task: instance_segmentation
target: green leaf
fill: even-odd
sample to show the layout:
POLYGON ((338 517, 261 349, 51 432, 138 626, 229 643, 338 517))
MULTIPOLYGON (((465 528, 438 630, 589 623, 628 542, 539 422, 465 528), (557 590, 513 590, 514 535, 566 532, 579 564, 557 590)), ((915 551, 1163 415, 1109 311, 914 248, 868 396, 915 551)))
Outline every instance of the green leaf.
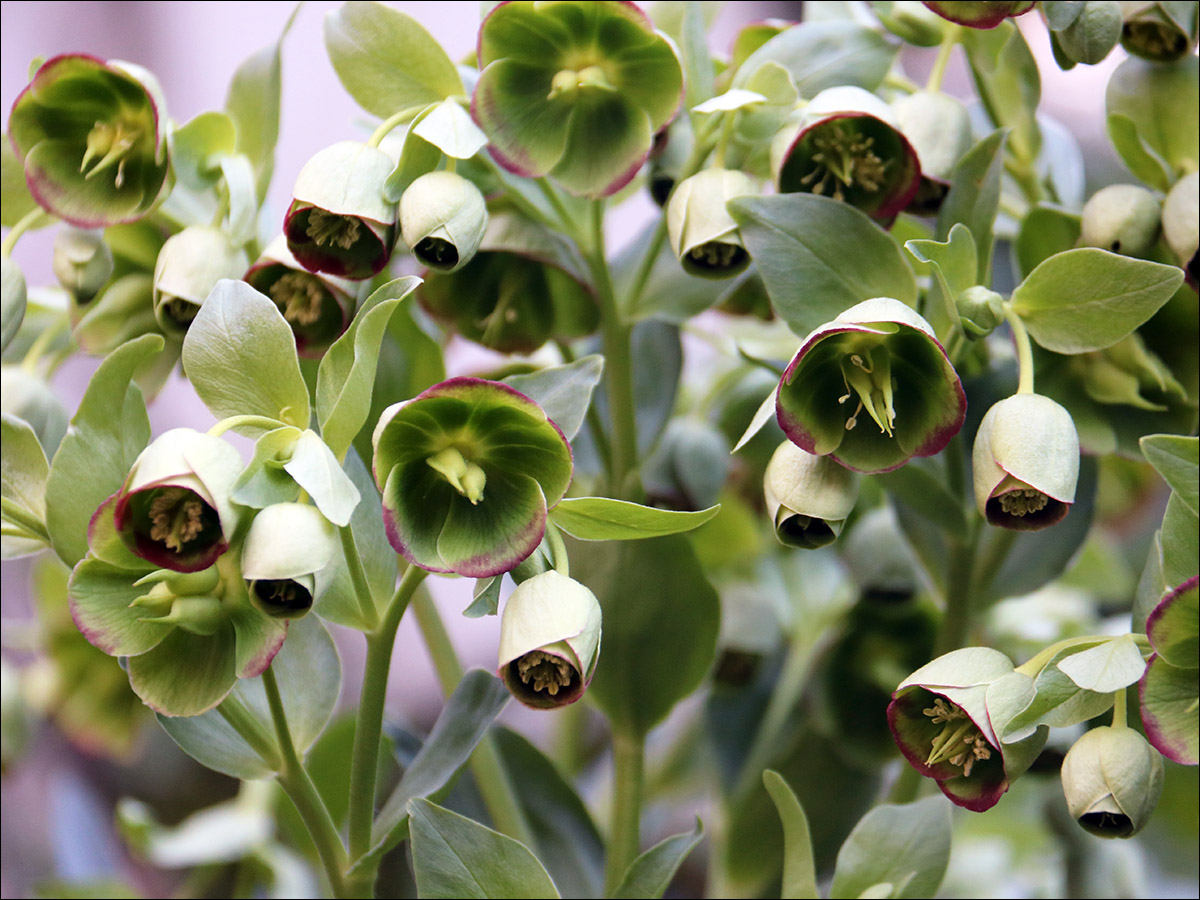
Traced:
POLYGON ((856 898, 874 886, 887 881, 896 886, 893 896, 899 898, 927 898, 935 896, 944 875, 949 858, 951 835, 950 806, 945 797, 933 796, 917 802, 903 805, 881 805, 869 812, 854 829, 839 851, 830 896, 836 898, 856 898))
POLYGON ((1126 634, 1101 643, 1095 646, 1064 658, 1056 665, 1080 688, 1100 693, 1111 693, 1135 683, 1142 677, 1145 669, 1145 660, 1132 634, 1126 634))
POLYGON ((1162 552, 1162 573, 1168 587, 1177 586, 1187 579, 1197 574, 1197 561, 1200 557, 1200 530, 1197 515, 1191 511, 1177 494, 1172 493, 1168 501, 1161 530, 1162 552))
POLYGON ((714 95, 714 67, 707 39, 707 28, 702 4, 693 0, 684 4, 679 44, 685 84, 684 108, 689 110, 714 95))
POLYGON ((470 898, 556 898, 560 895, 543 866, 529 850, 517 841, 423 799, 414 799, 407 804, 411 815, 413 869, 419 896, 423 898, 445 898, 451 900, 470 898))
MULTIPOLYGON (((372 832, 372 849, 366 856, 354 862, 354 870, 376 864, 379 858, 408 835, 410 801, 429 796, 443 787, 466 761, 511 695, 498 678, 480 669, 472 669, 466 673, 440 714, 428 739, 412 762, 376 817, 372 832)), ((514 896, 528 896, 517 892, 514 896)))
POLYGON ((1006 743, 1033 733, 1037 726, 1068 727, 1101 715, 1113 705, 1112 694, 1103 694, 1080 688, 1057 664, 1072 655, 1104 643, 1104 639, 1098 639, 1065 648, 1048 661, 1034 679, 1034 694, 1027 706, 1012 717, 1005 725, 999 736, 1006 743))
POLYGON ((1144 323, 1168 301, 1182 282, 1184 273, 1177 267, 1124 256, 1093 248, 1081 248, 1056 254, 1037 266, 1012 294, 1012 304, 1034 340, 1047 349, 1064 354, 1078 354, 1106 348, 1127 336, 1144 323))
POLYGON ((236 503, 256 509, 262 509, 274 504, 297 501, 300 487, 284 467, 282 461, 290 456, 293 448, 303 432, 292 426, 284 426, 264 434, 256 440, 252 459, 235 481, 231 493, 231 499, 236 503))
POLYGON ((435 147, 447 156, 457 159, 470 159, 487 144, 487 136, 474 122, 467 111, 456 100, 444 100, 427 111, 418 121, 414 121, 410 134, 415 135, 435 147))
POLYGON ((172 146, 172 170, 184 186, 197 191, 205 190, 214 186, 221 174, 221 159, 235 151, 237 136, 237 130, 234 121, 225 113, 209 111, 201 113, 174 131, 172 146))
POLYGON ((1157 190, 1164 192, 1168 191, 1174 178, 1169 165, 1139 136, 1138 125, 1130 116, 1114 113, 1107 116, 1107 129, 1112 144, 1129 170, 1143 183, 1157 190))
POLYGON ((928 240, 908 240, 904 246, 916 259, 930 265, 946 300, 950 301, 949 306, 957 325, 958 313, 953 301, 963 290, 980 283, 977 275, 978 267, 975 242, 969 227, 957 221, 950 229, 948 239, 943 242, 928 240))
POLYGON ((626 898, 649 898, 655 900, 663 896, 680 865, 703 836, 703 826, 698 818, 692 832, 674 835, 665 839, 637 857, 625 873, 621 882, 609 896, 615 900, 626 898))
POLYGON ((370 411, 382 336, 399 304, 422 280, 413 276, 407 276, 387 283, 371 294, 345 333, 327 350, 318 370, 316 393, 316 407, 322 435, 326 443, 337 458, 342 458, 367 419, 370 411))
POLYGON ((1079 213, 1044 204, 1039 204, 1032 208, 1022 221, 1015 244, 1018 269, 1022 277, 1026 276, 1044 260, 1058 253, 1075 247, 1081 232, 1081 218, 1079 213))
POLYGON ((49 464, 33 429, 22 419, 3 413, 0 433, 2 437, 3 453, 0 463, 0 495, 2 499, 2 526, 0 530, 0 557, 10 559, 35 553, 49 544, 49 536, 45 524, 46 509, 45 502, 46 481, 49 473, 49 464))
POLYGON ((767 41, 746 59, 735 74, 732 87, 741 87, 766 62, 777 62, 789 71, 801 96, 811 98, 826 88, 845 85, 854 85, 873 91, 882 83, 898 50, 898 45, 890 42, 877 31, 847 19, 804 23, 786 30, 767 41))
POLYGON ((382 118, 413 107, 428 105, 465 92, 456 68, 435 39, 411 16, 377 2, 363 2, 344 5, 326 15, 324 29, 325 43, 331 61, 343 86, 362 108, 382 118))
POLYGON ((763 782, 780 816, 784 833, 784 867, 781 897, 785 900, 793 898, 819 898, 813 853, 808 821, 802 806, 784 779, 776 771, 766 770, 763 774, 763 782))
POLYGON ((795 193, 765 197, 736 199, 727 205, 766 285, 775 310, 795 333, 803 336, 859 302, 876 297, 891 297, 913 307, 917 299, 915 278, 898 245, 865 214, 847 204, 814 194, 795 193))
POLYGON ((940 240, 949 240, 955 224, 961 223, 970 229, 976 255, 975 282, 989 288, 991 284, 994 242, 994 226, 999 206, 1006 131, 996 131, 981 140, 956 163, 951 178, 951 188, 939 210, 936 234, 940 240))
POLYGON ((477 579, 473 591, 473 601, 462 614, 469 618, 477 618, 487 615, 497 615, 503 575, 477 579))
POLYGON ((569 441, 575 437, 583 423, 594 389, 601 379, 604 363, 603 356, 591 354, 566 365, 550 367, 529 374, 508 376, 503 382, 534 400, 559 427, 569 441))
POLYGON ((643 735, 668 714, 674 705, 696 688, 712 664, 719 621, 719 603, 716 592, 705 577, 686 538, 672 536, 641 541, 586 544, 569 542, 573 576, 592 590, 603 605, 604 641, 590 694, 618 732, 643 735))
POLYGON ((254 173, 249 159, 240 153, 222 157, 220 161, 220 169, 229 197, 229 210, 227 231, 234 244, 242 246, 256 237, 258 205, 254 173))
POLYGON ((92 516, 105 500, 120 489, 137 457, 150 440, 150 426, 141 392, 131 381, 136 371, 165 345, 160 335, 145 335, 124 344, 106 357, 92 377, 69 428, 51 462, 46 488, 47 527, 55 551, 64 562, 73 567, 87 552, 88 525, 92 516))
MULTIPOLYGON (((1035 117, 1040 100, 1040 80, 1036 62, 1020 31, 1013 22, 1006 20, 994 29, 965 29, 960 34, 966 51, 977 93, 995 127, 1011 129, 1010 148, 1016 158, 1028 165, 1037 159, 1042 137, 1035 117)), ((982 233, 973 227, 978 241, 982 233)))
POLYGON ((346 474, 329 448, 314 431, 308 430, 300 435, 293 448, 290 458, 282 467, 311 498, 324 517, 339 527, 349 524, 353 512, 360 501, 360 492, 346 474))
POLYGON ((1181 175, 1195 170, 1200 163, 1200 63, 1192 53, 1176 62, 1156 63, 1129 56, 1113 73, 1106 88, 1106 108, 1112 142, 1130 169, 1152 187, 1165 191, 1181 175))
MULTIPOLYGON (((203 402, 218 419, 239 415, 262 416, 304 429, 308 427, 310 415, 308 391, 300 371, 293 333, 276 304, 242 281, 222 280, 214 287, 189 328, 183 345, 182 358, 185 372, 203 402)), ((255 425, 234 429, 255 436, 264 429, 255 425)))
POLYGON ((557 526, 578 539, 595 541, 618 540, 633 540, 682 533, 700 526, 715 516, 721 510, 719 505, 698 511, 676 511, 643 506, 639 504, 602 497, 564 498, 550 514, 557 526))
POLYGON ((1200 438, 1165 434, 1144 436, 1139 442, 1143 454, 1193 514, 1200 516, 1200 438))

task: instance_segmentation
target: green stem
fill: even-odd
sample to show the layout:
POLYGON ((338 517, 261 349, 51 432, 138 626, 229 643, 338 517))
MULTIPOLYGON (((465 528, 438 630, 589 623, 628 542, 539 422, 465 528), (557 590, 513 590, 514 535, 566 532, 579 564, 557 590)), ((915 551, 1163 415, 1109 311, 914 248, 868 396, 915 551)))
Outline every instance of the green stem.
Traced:
MULTIPOLYGON (((1097 645, 1112 640, 1112 636, 1098 635, 1086 635, 1061 640, 1043 649, 1024 663, 1016 667, 1016 671, 1027 675, 1032 678, 1037 676, 1053 658, 1064 650, 1087 645, 1097 645)), ((1144 655, 1151 651, 1149 640, 1145 635, 1134 635, 1135 641, 1144 655)))
POLYGON ((394 129, 411 121, 421 112, 425 109, 428 103, 407 108, 390 116, 381 122, 373 132, 367 142, 368 146, 378 147, 384 138, 394 129))
MULTIPOLYGON (((360 859, 371 850, 371 829, 375 811, 377 766, 387 686, 394 643, 399 624, 417 588, 429 573, 413 564, 407 569, 376 629, 366 635, 367 652, 351 761, 349 820, 349 846, 351 859, 360 859)), ((344 541, 349 528, 342 529, 344 541)), ((366 597, 370 603, 370 593, 368 588, 366 597)))
POLYGON ((361 616, 366 629, 373 629, 380 624, 374 600, 356 544, 351 525, 347 524, 339 527, 339 532, 343 554, 351 580, 361 616))
POLYGON ((1016 538, 1018 532, 1001 528, 987 528, 987 538, 983 543, 983 552, 975 567, 972 588, 973 593, 982 597, 992 585, 1001 567, 1006 560, 1016 538))
POLYGON ((242 703, 238 698, 231 694, 217 707, 217 711, 270 769, 278 771, 282 765, 278 749, 260 722, 242 703))
MULTIPOLYGON (((536 846, 507 773, 500 759, 491 735, 487 733, 478 745, 468 762, 489 814, 496 829, 530 848, 536 846)), ((445 696, 449 697, 462 679, 463 670, 438 611, 431 598, 427 595, 418 598, 413 605, 418 624, 445 696)))
MULTIPOLYGON (((611 448, 606 431, 595 404, 590 402, 584 415, 604 471, 611 470, 611 448)), ((576 358, 570 347, 566 342, 560 340, 556 342, 563 357, 564 364, 572 364, 576 358)))
POLYGON ((41 219, 46 218, 47 225, 55 221, 54 217, 47 213, 39 206, 35 206, 13 225, 9 232, 0 243, 0 256, 10 257, 17 242, 24 233, 34 227, 41 219))
POLYGON ((287 424, 274 418, 255 415, 235 415, 224 419, 216 423, 206 433, 211 436, 219 436, 232 428, 245 427, 259 428, 268 431, 283 427, 287 424))
POLYGON ((936 58, 927 81, 926 90, 930 92, 940 92, 953 49, 959 42, 961 34, 961 26, 951 23, 946 30, 936 58))
POLYGON ((972 591, 974 567, 980 533, 979 520, 972 518, 969 523, 967 537, 953 541, 950 559, 945 600, 945 610, 935 645, 935 657, 967 645, 970 633, 971 621, 975 600, 972 591))
POLYGON ((544 177, 540 177, 535 180, 535 183, 543 195, 548 201, 558 217, 563 230, 569 235, 577 235, 578 227, 572 214, 566 207, 558 190, 544 177))
POLYGON ((639 735, 615 732, 613 736, 614 778, 613 810, 608 849, 605 884, 606 895, 611 895, 620 884, 626 872, 638 855, 640 839, 640 819, 644 782, 644 738, 639 735))
POLYGON ((900 771, 887 796, 887 802, 893 804, 902 804, 911 802, 917 799, 924 779, 919 772, 906 762, 902 762, 900 771))
POLYGON ((1128 727, 1127 716, 1127 688, 1121 688, 1113 693, 1114 706, 1113 704, 1112 728, 1123 728, 1128 727))
POLYGON ((1019 315, 1015 312, 1010 304, 1005 304, 1005 318, 1011 328, 1018 356, 1019 373, 1018 394, 1029 394, 1034 393, 1034 365, 1030 338, 1019 315))
POLYGON ((569 578, 569 560, 564 541, 558 528, 550 520, 546 521, 545 536, 550 553, 553 566, 556 571, 569 578))

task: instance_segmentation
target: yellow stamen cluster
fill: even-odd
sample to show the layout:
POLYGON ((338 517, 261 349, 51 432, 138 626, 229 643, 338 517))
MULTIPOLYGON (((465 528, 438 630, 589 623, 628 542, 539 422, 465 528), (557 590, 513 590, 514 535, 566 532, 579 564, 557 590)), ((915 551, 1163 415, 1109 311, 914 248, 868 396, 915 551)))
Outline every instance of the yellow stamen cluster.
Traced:
POLYGON ((544 691, 551 696, 556 696, 559 690, 569 686, 573 679, 573 671, 570 665, 562 658, 535 650, 517 660, 518 673, 522 681, 527 684, 531 683, 534 690, 538 692, 544 691))
POLYGON ((340 215, 314 208, 309 211, 306 233, 319 247, 330 243, 348 251, 358 240, 361 232, 361 223, 356 217, 340 215))
POLYGON ((103 122, 96 122, 87 137, 85 150, 79 170, 89 180, 100 172, 114 165, 117 167, 114 179, 115 186, 120 189, 124 183, 126 158, 129 152, 142 136, 142 129, 123 121, 114 124, 103 122))
POLYGON ((289 272, 278 279, 269 287, 268 292, 272 300, 280 307, 285 319, 290 323, 301 325, 311 325, 320 318, 325 292, 319 280, 315 276, 302 272, 289 272))
POLYGON ((998 498, 1003 511, 1007 514, 1019 517, 1038 512, 1045 508, 1049 501, 1047 495, 1035 489, 1026 488, 1011 491, 1001 494, 998 498))
POLYGON ((926 766, 945 761, 962 768, 964 777, 969 777, 976 762, 991 758, 992 747, 983 737, 978 728, 962 709, 940 697, 936 697, 933 707, 924 709, 923 714, 929 717, 933 724, 946 724, 945 728, 933 739, 930 753, 926 761, 926 766))
POLYGON ((889 162, 881 160, 873 151, 874 138, 849 133, 840 125, 835 124, 822 128, 812 139, 815 150, 810 159, 815 168, 799 180, 815 194, 823 194, 832 187, 832 198, 841 201, 845 199, 844 189, 857 186, 868 192, 878 191, 883 184, 889 162))
POLYGON ((152 525, 149 538, 163 543, 168 549, 181 553, 184 544, 196 538, 203 529, 202 515, 205 505, 193 492, 182 488, 171 487, 162 489, 150 504, 149 515, 152 525))

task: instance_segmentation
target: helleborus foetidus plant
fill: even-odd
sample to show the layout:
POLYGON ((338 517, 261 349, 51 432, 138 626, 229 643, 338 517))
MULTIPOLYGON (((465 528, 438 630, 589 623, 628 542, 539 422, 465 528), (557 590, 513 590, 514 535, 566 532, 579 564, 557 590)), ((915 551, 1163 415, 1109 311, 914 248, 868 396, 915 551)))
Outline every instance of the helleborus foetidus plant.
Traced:
POLYGON ((1023 15, 1035 6, 1034 0, 922 0, 924 6, 950 21, 973 28, 988 29, 996 27, 1006 18, 1023 15))
POLYGON ((972 138, 969 114, 961 100, 941 92, 920 91, 900 97, 893 103, 892 108, 897 124, 917 154, 920 170, 919 185, 906 210, 917 215, 935 215, 950 188, 953 168, 970 147, 972 138))
POLYGON ((857 499, 858 477, 855 472, 839 465, 829 458, 810 454, 788 440, 779 445, 768 464, 764 477, 764 495, 768 514, 774 523, 776 537, 782 544, 808 549, 813 549, 828 545, 838 537, 857 499))
POLYGON ((572 476, 572 450, 559 429, 533 400, 502 384, 460 376, 434 386, 413 399, 389 407, 380 418, 373 437, 375 481, 383 496, 383 514, 389 540, 398 553, 426 570, 487 578, 506 572, 528 557, 543 539, 547 510, 563 498, 572 476))
POLYGON ((861 302, 811 333, 784 372, 776 394, 777 422, 791 441, 806 452, 820 456, 828 455, 845 466, 865 472, 883 472, 899 467, 914 456, 930 456, 941 451, 962 426, 967 405, 960 380, 927 322, 912 309, 892 298, 876 298, 861 302))
POLYGON ((1153 192, 1137 185, 1111 185, 1096 192, 1084 206, 1081 217, 1080 246, 1095 247, 1130 256, 1142 256, 1148 253, 1158 239, 1162 214, 1162 202, 1153 192))
POLYGON ((1162 229, 1165 240, 1183 268, 1189 285, 1196 292, 1200 278, 1200 200, 1200 173, 1194 172, 1178 180, 1165 199, 1162 208, 1162 229))
POLYGON ((165 113, 157 80, 142 67, 118 61, 106 61, 80 54, 56 56, 41 65, 12 108, 7 130, 24 170, 30 192, 45 210, 77 226, 91 228, 135 220, 150 210, 159 198, 169 171, 165 113))
POLYGON ((1062 783, 1069 813, 1086 832, 1104 838, 1128 838, 1139 832, 1145 825, 1158 803, 1163 787, 1163 758, 1139 732, 1127 726, 1100 726, 1087 732, 1072 745, 1062 762, 1062 783))
POLYGON ((233 243, 225 231, 214 227, 197 225, 185 229, 167 240, 158 255, 154 273, 154 314, 163 330, 170 334, 180 335, 186 331, 210 292, 221 279, 240 279, 248 264, 245 252, 233 243))
POLYGON ((449 272, 460 268, 473 258, 481 243, 487 228, 488 216, 484 197, 472 182, 455 173, 442 171, 429 173, 415 180, 405 191, 400 200, 399 212, 402 237, 416 258, 431 269, 449 272))
POLYGON ((85 303, 91 300, 103 287, 113 273, 114 261, 112 253, 99 232, 73 228, 65 228, 59 232, 55 239, 52 267, 59 284, 72 295, 76 303, 85 303))

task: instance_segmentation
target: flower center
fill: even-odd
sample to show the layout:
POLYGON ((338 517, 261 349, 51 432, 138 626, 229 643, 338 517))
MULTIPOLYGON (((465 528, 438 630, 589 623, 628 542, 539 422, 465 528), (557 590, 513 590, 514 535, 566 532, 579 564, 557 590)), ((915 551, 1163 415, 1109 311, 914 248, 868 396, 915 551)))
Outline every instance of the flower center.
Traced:
POLYGON ((564 659, 543 652, 535 650, 517 660, 518 675, 525 684, 531 684, 535 692, 545 692, 551 696, 556 696, 560 689, 570 686, 573 679, 573 669, 564 659))
POLYGON ((326 293, 319 279, 307 273, 301 272, 289 272, 278 279, 269 287, 268 292, 271 298, 281 310, 284 317, 289 323, 300 325, 311 325, 319 319, 326 293))
POLYGON ((79 170, 89 180, 102 171, 116 165, 114 183, 117 188, 123 187, 126 160, 131 150, 143 135, 142 127, 120 119, 116 123, 96 122, 87 137, 85 150, 79 170))
POLYGON ((254 583, 255 594, 269 610, 277 610, 282 615, 306 611, 312 606, 313 600, 312 594, 304 587, 292 579, 277 579, 275 580, 259 580, 254 583))
POLYGON ((933 740, 930 753, 926 760, 926 766, 946 762, 962 768, 964 777, 969 777, 976 761, 989 759, 993 749, 984 738, 978 728, 960 707, 940 697, 936 697, 932 708, 923 709, 923 714, 931 718, 932 723, 946 725, 933 740))
POLYGON ((1047 495, 1035 489, 1029 488, 1011 490, 998 496, 1002 510, 1007 514, 1019 517, 1038 512, 1044 509, 1050 500, 1047 495))
POLYGON ((472 505, 477 505, 483 498, 483 493, 486 482, 486 474, 481 467, 465 458, 460 450, 455 447, 448 447, 426 459, 427 464, 441 475, 457 491, 468 499, 472 505))
POLYGON ((841 363, 845 392, 838 400, 839 404, 844 404, 856 394, 859 399, 858 405, 845 424, 846 431, 856 428, 858 415, 865 409, 883 433, 892 436, 895 420, 893 385, 890 368, 890 355, 884 346, 876 345, 864 354, 852 353, 843 357, 841 363))
POLYGON ((169 487, 160 490, 150 505, 149 516, 151 522, 150 539, 164 543, 167 548, 182 553, 185 544, 195 539, 205 529, 204 515, 207 505, 193 492, 183 488, 169 487))
POLYGON ((600 88, 606 90, 614 90, 603 69, 596 65, 589 65, 578 70, 572 69, 564 69, 556 72, 552 79, 551 86, 547 99, 551 100, 563 95, 569 95, 582 88, 589 87, 600 88))
POLYGON ((856 186, 868 192, 875 192, 881 188, 888 164, 873 152, 874 138, 849 132, 841 124, 832 124, 820 129, 811 139, 815 149, 810 158, 814 168, 799 180, 815 194, 823 194, 832 187, 832 198, 841 202, 845 197, 844 190, 856 186))
POLYGON ((340 215, 313 207, 309 212, 306 233, 317 246, 334 245, 348 251, 360 237, 361 223, 357 217, 340 215))
POLYGON ((164 302, 162 307, 165 315, 179 327, 186 330, 199 312, 199 306, 183 298, 175 296, 164 302))
POLYGON ((435 237, 426 237, 417 243, 413 250, 413 254, 432 268, 452 268, 458 263, 459 257, 457 248, 451 242, 435 237))
POLYGON ((737 266, 747 255, 745 249, 735 244, 725 243, 717 241, 710 241, 688 251, 688 257, 698 267, 706 270, 721 271, 737 266))

